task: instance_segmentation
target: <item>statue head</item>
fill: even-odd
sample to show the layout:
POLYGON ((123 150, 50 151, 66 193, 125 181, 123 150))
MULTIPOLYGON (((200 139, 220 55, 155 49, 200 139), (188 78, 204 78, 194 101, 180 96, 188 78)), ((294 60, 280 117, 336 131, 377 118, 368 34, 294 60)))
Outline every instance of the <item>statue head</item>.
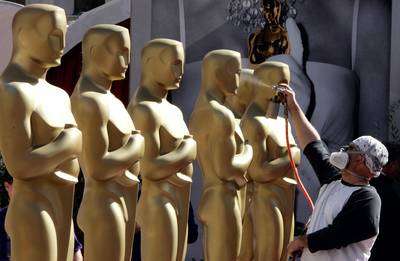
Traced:
POLYGON ((228 96, 226 100, 226 104, 234 113, 236 115, 241 117, 244 113, 246 109, 249 105, 255 94, 255 90, 256 82, 254 75, 253 76, 254 71, 250 69, 241 69, 240 76, 239 87, 237 91, 236 95, 232 95, 228 96))
POLYGON ((13 40, 13 59, 29 59, 44 68, 48 68, 58 66, 61 62, 61 58, 65 44, 65 38, 67 26, 67 22, 65 12, 62 8, 53 5, 41 4, 32 4, 24 7, 15 14, 12 24, 13 40))
POLYGON ((279 19, 281 14, 281 9, 282 9, 281 5, 282 5, 280 1, 278 0, 263 0, 263 5, 262 3, 263 9, 263 11, 265 19, 271 24, 271 23, 278 22, 279 19))
POLYGON ((125 74, 130 61, 130 38, 128 29, 120 26, 108 24, 102 24, 91 27, 86 33, 82 42, 83 66, 84 70, 91 69, 89 70, 94 71, 103 77, 111 81, 118 80, 125 78, 125 74))
POLYGON ((185 59, 183 46, 181 42, 169 39, 159 38, 148 42, 142 50, 141 55, 142 76, 142 80, 149 81, 167 90, 171 90, 179 88, 182 79, 184 68, 184 63, 185 59))
POLYGON ((203 88, 207 88, 214 87, 218 88, 225 96, 236 94, 237 90, 239 86, 239 77, 241 70, 241 57, 240 53, 232 50, 220 49, 222 50, 215 50, 207 53, 203 60, 202 69, 202 84, 203 88))
POLYGON ((289 67, 287 64, 280 62, 275 62, 269 61, 263 63, 259 65, 255 68, 254 73, 258 83, 256 96, 260 98, 264 98, 268 100, 272 99, 276 94, 276 90, 273 88, 281 84, 290 84, 290 72, 289 67))

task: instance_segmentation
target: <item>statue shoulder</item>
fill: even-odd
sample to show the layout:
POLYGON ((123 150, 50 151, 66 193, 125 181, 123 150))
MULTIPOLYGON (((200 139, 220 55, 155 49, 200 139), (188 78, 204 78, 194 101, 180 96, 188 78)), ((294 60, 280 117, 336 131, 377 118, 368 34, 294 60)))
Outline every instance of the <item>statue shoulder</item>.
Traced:
POLYGON ((264 118, 265 117, 246 117, 242 119, 241 126, 245 134, 255 136, 267 136, 269 132, 269 129, 267 125, 266 127, 266 122, 264 118))
POLYGON ((27 110, 33 110, 34 106, 34 96, 31 91, 32 86, 26 86, 30 84, 19 82, 0 82, 0 94, 1 104, 7 106, 11 106, 15 108, 23 108, 27 110))
POLYGON ((47 82, 46 83, 46 84, 49 89, 53 94, 58 96, 62 98, 64 100, 68 100, 68 102, 70 98, 68 93, 66 91, 59 87, 51 84, 47 82))
POLYGON ((76 111, 77 108, 78 112, 78 115, 81 115, 86 118, 99 118, 105 120, 108 118, 108 105, 104 99, 102 99, 101 95, 97 95, 94 93, 86 92, 80 94, 75 97, 74 98, 73 106, 76 111))
POLYGON ((175 111, 176 115, 177 115, 182 118, 183 118, 183 114, 182 111, 177 105, 170 103, 171 107, 175 111))
POLYGON ((229 109, 222 105, 215 103, 211 103, 211 110, 210 108, 211 114, 209 120, 211 120, 210 124, 213 124, 209 126, 214 126, 222 131, 226 134, 231 136, 234 132, 236 123, 235 118, 233 114, 229 109))
POLYGON ((155 118, 157 113, 157 109, 152 103, 154 102, 143 101, 132 105, 133 106, 129 106, 129 111, 132 115, 133 117, 136 116, 147 117, 151 118, 155 118))
POLYGON ((128 111, 130 115, 131 116, 135 126, 142 131, 150 130, 154 130, 156 123, 158 120, 157 114, 157 110, 156 106, 154 106, 153 102, 146 101, 142 101, 137 103, 129 105, 128 111))
MULTIPOLYGON (((286 148, 286 138, 285 119, 279 117, 276 119, 268 119, 268 127, 270 131, 269 132, 268 137, 269 135, 269 140, 279 147, 286 148)), ((289 128, 289 141, 291 145, 296 145, 293 136, 291 132, 290 125, 289 128)))

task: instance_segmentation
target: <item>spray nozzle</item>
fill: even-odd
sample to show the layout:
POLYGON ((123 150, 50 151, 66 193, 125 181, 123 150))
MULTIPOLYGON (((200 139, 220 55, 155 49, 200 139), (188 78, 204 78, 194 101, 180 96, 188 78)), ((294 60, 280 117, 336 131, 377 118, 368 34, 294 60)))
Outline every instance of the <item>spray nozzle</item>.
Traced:
POLYGON ((273 91, 274 89, 275 94, 272 98, 271 100, 275 103, 281 103, 283 104, 285 100, 285 95, 283 91, 284 90, 287 88, 285 85, 281 85, 279 84, 272 87, 273 91))

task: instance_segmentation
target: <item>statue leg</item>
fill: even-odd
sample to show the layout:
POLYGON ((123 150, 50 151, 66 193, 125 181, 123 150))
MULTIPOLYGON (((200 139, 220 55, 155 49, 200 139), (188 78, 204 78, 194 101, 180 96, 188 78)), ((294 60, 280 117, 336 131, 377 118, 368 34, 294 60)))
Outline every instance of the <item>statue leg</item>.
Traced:
POLYGON ((275 261, 280 260, 283 248, 284 230, 284 223, 280 205, 271 192, 267 195, 257 195, 254 200, 252 208, 254 215, 254 228, 253 228, 255 236, 255 261, 275 261))
POLYGON ((82 202, 81 208, 78 214, 78 222, 81 228, 84 232, 85 240, 85 246, 84 261, 123 261, 125 253, 125 221, 121 207, 117 201, 111 201, 110 197, 101 197, 97 194, 98 198, 94 200, 89 200, 82 202))
POLYGON ((284 193, 280 194, 280 199, 285 202, 284 216, 284 231, 283 250, 282 255, 280 260, 282 261, 286 261, 288 257, 287 256, 287 246, 292 239, 293 241, 294 233, 294 228, 295 224, 294 217, 294 210, 295 190, 295 186, 293 185, 289 185, 289 187, 284 189, 284 193))
POLYGON ((237 260, 240 261, 249 261, 253 260, 254 242, 253 228, 253 224, 251 214, 250 212, 247 208, 246 210, 243 222, 243 232, 241 244, 240 253, 237 260))
POLYGON ((245 186, 239 190, 238 191, 238 195, 240 200, 239 201, 241 212, 242 217, 243 219, 247 208, 247 196, 246 194, 247 190, 247 186, 245 186))
POLYGON ((74 253, 74 233, 72 217, 74 186, 61 186, 57 188, 61 200, 60 200, 56 210, 60 215, 56 215, 58 224, 56 228, 58 248, 57 253, 57 257, 58 261, 72 260, 74 253))
POLYGON ((177 215, 174 207, 171 202, 168 201, 159 197, 146 203, 146 195, 142 195, 141 200, 143 200, 143 205, 139 204, 141 235, 141 261, 176 261, 178 244, 178 226, 177 215))
POLYGON ((126 238, 125 243, 126 241, 125 248, 125 261, 131 261, 132 252, 133 248, 133 244, 135 231, 135 224, 136 210, 138 193, 138 189, 139 185, 137 184, 131 187, 124 187, 124 192, 126 205, 128 212, 128 220, 126 224, 125 234, 126 238))
POLYGON ((20 193, 15 189, 14 194, 9 206, 6 218, 6 228, 11 240, 11 259, 14 261, 57 261, 57 241, 56 230, 54 224, 54 217, 49 204, 46 202, 47 200, 32 193, 25 191, 20 193))
POLYGON ((181 196, 177 205, 179 205, 179 211, 180 215, 178 217, 178 238, 177 257, 176 261, 185 261, 187 249, 188 226, 189 210, 190 199, 191 189, 191 183, 186 186, 180 187, 180 192, 179 192, 181 196))
POLYGON ((236 191, 225 190, 223 191, 216 191, 208 190, 203 197, 199 212, 200 218, 203 224, 204 255, 206 261, 229 261, 236 260, 240 250, 240 243, 242 234, 241 211, 239 205, 239 198, 236 191))

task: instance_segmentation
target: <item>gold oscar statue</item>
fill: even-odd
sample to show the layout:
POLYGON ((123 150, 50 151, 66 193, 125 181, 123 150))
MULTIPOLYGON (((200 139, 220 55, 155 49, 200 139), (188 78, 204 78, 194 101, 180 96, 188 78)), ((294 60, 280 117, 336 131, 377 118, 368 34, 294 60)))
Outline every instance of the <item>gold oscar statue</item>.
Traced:
MULTIPOLYGON (((235 116, 236 124, 240 124, 241 120, 246 110, 250 104, 255 94, 256 80, 254 76, 254 70, 248 69, 242 69, 240 75, 240 79, 238 91, 235 95, 231 95, 226 98, 226 103, 227 107, 231 109, 235 116)), ((239 190, 240 203, 240 207, 242 216, 242 221, 243 229, 241 245, 238 260, 252 260, 253 250, 253 240, 252 225, 249 208, 250 204, 250 200, 253 192, 251 184, 247 183, 244 187, 239 190)), ((252 182, 249 176, 247 176, 248 182, 252 182)), ((240 139, 236 141, 240 143, 240 139)))
POLYGON ((241 58, 239 53, 231 50, 216 50, 208 53, 203 60, 201 89, 189 123, 190 129, 198 145, 198 158, 203 175, 203 189, 198 214, 199 218, 203 225, 204 253, 206 261, 234 261, 239 253, 242 231, 242 219, 240 206, 239 189, 245 185, 247 181, 245 175, 252 158, 252 147, 245 142, 242 133, 233 113, 224 103, 227 96, 235 94, 239 84, 239 75, 241 68, 241 58))
POLYGON ((144 148, 144 139, 136 129, 122 102, 110 92, 113 81, 123 79, 130 60, 130 37, 127 29, 116 25, 97 25, 87 30, 82 43, 83 67, 81 76, 71 97, 72 109, 83 136, 82 154, 80 160, 85 179, 85 189, 81 205, 78 214, 78 223, 85 236, 85 245, 84 258, 88 261, 126 261, 131 260, 131 256, 135 223, 135 215, 139 181, 137 177, 139 170, 138 160, 143 156, 144 148))
MULTIPOLYGON (((239 86, 235 95, 231 95, 227 96, 225 103, 228 108, 232 111, 235 117, 236 124, 240 125, 241 119, 246 110, 250 103, 253 96, 254 88, 253 88, 255 79, 253 75, 254 71, 250 69, 241 69, 240 75, 239 86)), ((245 187, 240 188, 239 192, 240 202, 240 207, 242 215, 242 219, 245 213, 246 199, 246 194, 247 186, 243 186, 245 187)), ((243 146, 243 141, 240 139, 236 139, 237 146, 243 146)))
POLYGON ((8 208, 5 227, 11 239, 11 259, 15 261, 57 261, 73 260, 73 240, 72 211, 74 187, 79 173, 78 157, 81 151, 82 139, 81 133, 77 128, 72 112, 68 94, 59 88, 46 82, 45 77, 48 69, 59 65, 65 44, 65 36, 67 23, 64 10, 53 5, 36 4, 26 6, 16 13, 12 23, 13 37, 13 51, 11 60, 0 78, 0 149, 8 169, 14 179, 14 193, 8 208))
POLYGON ((184 58, 184 50, 181 42, 167 39, 154 39, 146 44, 142 51, 141 60, 142 71, 139 89, 129 105, 128 110, 136 126, 141 129, 145 140, 145 152, 141 164, 142 189, 138 205, 137 221, 141 229, 141 247, 142 261, 185 261, 187 239, 187 228, 188 212, 193 169, 192 162, 196 156, 196 143, 190 134, 184 121, 182 113, 179 108, 170 103, 167 99, 168 91, 178 89, 183 74, 184 58))
MULTIPOLYGON (((248 237, 248 231, 244 232, 247 241, 255 242, 253 260, 250 255, 246 260, 242 256, 240 260, 272 261, 287 260, 286 246, 293 237, 294 227, 294 206, 296 182, 291 168, 286 144, 285 125, 285 119, 277 116, 279 104, 274 102, 276 91, 273 87, 282 84, 289 84, 290 78, 289 68, 286 64, 278 62, 266 62, 256 67, 254 74, 258 81, 254 98, 242 119, 241 125, 245 137, 254 149, 253 159, 248 170, 248 174, 251 181, 248 185, 249 189, 252 193, 250 200, 248 222, 253 225, 252 232, 254 237, 248 237)), ((300 163, 300 151, 297 147, 292 135, 290 134, 291 151, 296 164, 300 163)), ((249 246, 249 242, 243 243, 249 246)), ((251 252, 252 248, 246 250, 251 252)))

